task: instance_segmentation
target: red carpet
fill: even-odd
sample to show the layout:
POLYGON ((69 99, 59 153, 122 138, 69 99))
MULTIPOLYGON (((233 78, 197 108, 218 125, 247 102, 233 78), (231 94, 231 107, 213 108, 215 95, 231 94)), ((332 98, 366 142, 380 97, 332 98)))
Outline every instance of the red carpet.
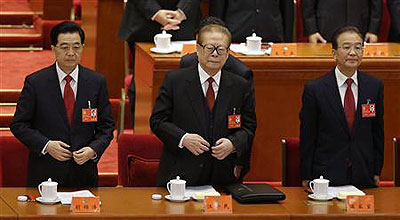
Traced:
POLYGON ((38 52, 0 52, 0 89, 22 89, 25 77, 26 76, 33 72, 50 65, 53 64, 54 60, 52 52, 48 50, 38 52))

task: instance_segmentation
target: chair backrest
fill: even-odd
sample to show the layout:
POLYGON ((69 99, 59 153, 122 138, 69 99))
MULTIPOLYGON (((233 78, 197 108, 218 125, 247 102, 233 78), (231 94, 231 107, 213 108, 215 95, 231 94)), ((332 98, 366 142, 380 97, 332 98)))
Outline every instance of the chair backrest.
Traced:
POLYGON ((0 187, 20 187, 27 186, 27 165, 28 161, 29 151, 25 145, 24 145, 12 135, 6 136, 0 136, 0 176, 0 187))
POLYGON ((156 179, 158 168, 163 146, 163 144, 154 134, 129 134, 123 133, 119 136, 118 143, 118 184, 124 186, 156 186, 156 179))
POLYGON ((400 142, 400 135, 399 137, 393 138, 393 162, 394 168, 393 166, 394 178, 394 185, 396 186, 400 186, 400 151, 399 146, 400 148, 399 140, 400 142))
POLYGON ((300 167, 299 143, 299 138, 295 137, 290 137, 282 139, 282 186, 290 186, 294 187, 301 186, 300 167))

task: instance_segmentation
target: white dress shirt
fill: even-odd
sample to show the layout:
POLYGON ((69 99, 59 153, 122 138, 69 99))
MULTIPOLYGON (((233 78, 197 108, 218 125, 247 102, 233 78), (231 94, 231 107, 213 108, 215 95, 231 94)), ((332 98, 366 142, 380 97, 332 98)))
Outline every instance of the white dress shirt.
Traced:
MULTIPOLYGON (((338 67, 336 67, 335 70, 335 74, 340 95, 343 108, 344 106, 344 101, 345 95, 347 88, 346 80, 349 78, 338 69, 338 67)), ((351 78, 352 78, 353 82, 351 86, 351 89, 353 93, 354 97, 355 104, 355 108, 357 111, 358 95, 358 88, 357 69, 356 71, 351 78)))

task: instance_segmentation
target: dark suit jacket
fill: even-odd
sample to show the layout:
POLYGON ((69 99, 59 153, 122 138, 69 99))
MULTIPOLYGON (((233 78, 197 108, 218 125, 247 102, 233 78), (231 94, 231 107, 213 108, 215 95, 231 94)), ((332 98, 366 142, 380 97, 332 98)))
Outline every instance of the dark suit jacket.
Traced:
POLYGON ((330 180, 330 185, 339 185, 352 184, 361 187, 375 187, 373 175, 380 175, 382 170, 384 154, 384 134, 383 111, 383 83, 379 80, 362 72, 358 71, 358 99, 357 108, 352 131, 349 131, 335 76, 335 71, 332 70, 323 76, 306 84, 303 93, 303 105, 300 114, 301 125, 300 134, 300 159, 302 178, 306 180, 310 180, 317 178, 321 175, 330 180), (372 103, 376 103, 376 117, 370 118, 362 118, 361 109, 361 104, 366 104, 368 100, 372 103))
MULTIPOLYGON (((250 90, 250 98, 251 96, 255 104, 255 95, 253 78, 253 74, 252 70, 239 60, 233 56, 229 55, 227 60, 224 66, 223 65, 223 70, 233 73, 242 77, 249 82, 250 90)), ((237 165, 244 167, 241 171, 240 178, 241 180, 247 174, 250 169, 251 147, 249 152, 238 159, 237 165)), ((198 58, 196 53, 191 53, 193 54, 188 54, 182 57, 180 63, 180 67, 183 68, 194 66, 197 66, 198 62, 198 58)))
POLYGON ((382 0, 307 0, 302 0, 302 11, 304 28, 304 32, 306 36, 319 32, 327 41, 331 41, 333 33, 339 28, 345 26, 356 26, 364 36, 368 32, 379 34, 381 22, 382 10, 382 0))
POLYGON ((106 81, 104 77, 99 74, 79 65, 78 86, 72 127, 70 127, 68 121, 59 83, 55 63, 26 77, 24 86, 20 97, 18 101, 16 111, 11 124, 11 131, 19 140, 27 146, 29 150, 28 173, 28 185, 36 187, 40 183, 50 178, 54 181, 58 182, 59 186, 70 187, 85 187, 97 185, 97 162, 109 144, 113 137, 114 124, 111 114, 111 110, 107 92, 106 81), (82 165, 77 165, 73 159, 63 162, 54 159, 49 153, 42 155, 41 152, 43 148, 49 140, 59 140, 64 142, 71 146, 70 151, 75 151, 83 147, 90 146, 96 153, 98 157, 94 160, 90 160, 82 165), (82 108, 88 108, 88 100, 90 100, 92 108, 98 108, 98 122, 82 122, 82 108))
POLYGON ((220 18, 225 22, 232 34, 232 42, 245 42, 247 36, 250 36, 253 32, 262 37, 264 42, 291 42, 293 38, 294 10, 294 5, 293 0, 215 0, 211 0, 209 3, 210 15, 220 18))
POLYGON ((223 70, 221 76, 220 86, 214 108, 214 118, 213 123, 208 125, 208 112, 204 95, 201 86, 197 67, 192 67, 174 70, 166 74, 164 81, 160 89, 159 95, 156 100, 150 122, 151 130, 163 141, 164 146, 157 178, 157 186, 164 186, 171 179, 178 175, 183 179, 187 181, 187 185, 203 185, 208 184, 223 185, 235 182, 233 174, 233 168, 236 163, 237 158, 246 153, 251 146, 256 127, 256 120, 254 103, 250 96, 250 92, 248 82, 239 76, 223 70), (178 145, 184 133, 195 133, 200 135, 212 145, 219 139, 224 137, 230 139, 236 149, 236 153, 231 154, 223 160, 219 160, 211 156, 211 150, 196 156, 185 148, 179 149, 178 145), (241 128, 235 129, 228 129, 228 115, 233 114, 233 107, 241 113, 241 128), (211 135, 209 127, 214 127, 211 135))
POLYGON ((152 16, 159 10, 162 9, 175 10, 179 8, 185 13, 187 19, 182 22, 178 31, 167 31, 173 35, 172 40, 191 40, 195 38, 194 33, 197 28, 201 18, 201 12, 200 8, 201 4, 201 0, 129 0, 126 5, 125 12, 123 16, 118 36, 122 39, 131 42, 139 42, 143 41, 146 42, 153 41, 153 36, 161 32, 161 25, 155 21, 151 20, 152 16))
POLYGON ((400 42, 400 0, 388 0, 387 3, 388 8, 391 15, 391 27, 389 33, 389 41, 394 42, 400 42))

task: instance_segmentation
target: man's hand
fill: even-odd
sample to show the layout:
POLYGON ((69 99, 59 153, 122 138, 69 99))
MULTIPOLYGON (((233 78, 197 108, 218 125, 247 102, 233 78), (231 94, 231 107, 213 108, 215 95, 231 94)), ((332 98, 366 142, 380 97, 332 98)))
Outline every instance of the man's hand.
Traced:
POLYGON ((231 153, 235 150, 233 145, 231 141, 229 139, 225 138, 221 138, 216 142, 216 146, 211 147, 212 151, 212 156, 220 160, 222 160, 224 159, 231 153))
POLYGON ((308 188, 309 186, 309 184, 310 180, 302 180, 302 185, 303 187, 308 188))
POLYGON ((65 149, 71 147, 67 144, 61 141, 49 141, 46 150, 52 157, 59 161, 64 161, 68 160, 72 158, 72 154, 69 150, 65 149))
POLYGON ((368 32, 367 34, 366 32, 365 39, 364 41, 370 43, 374 43, 378 42, 378 36, 375 34, 368 32))
POLYGON ((316 32, 316 33, 309 35, 309 42, 312 43, 316 43, 320 42, 325 43, 328 42, 321 36, 319 32, 316 32))
POLYGON ((178 12, 177 11, 167 10, 162 9, 158 11, 155 18, 153 19, 157 22, 162 25, 164 30, 178 30, 179 28, 180 20, 179 20, 175 18, 180 16, 178 12))
POLYGON ((379 188, 380 178, 380 177, 376 175, 374 175, 374 181, 377 187, 378 186, 379 188))
POLYGON ((182 142, 182 145, 195 155, 197 156, 201 154, 205 151, 208 151, 210 146, 208 142, 201 137, 200 135, 196 134, 187 134, 184 138, 182 142))
POLYGON ((243 171, 243 166, 235 165, 234 168, 234 176, 236 179, 237 180, 239 179, 242 169, 243 171))
POLYGON ((94 157, 95 156, 95 152, 92 148, 88 147, 84 147, 79 150, 73 152, 73 156, 74 160, 78 165, 82 165, 83 164, 94 157))

